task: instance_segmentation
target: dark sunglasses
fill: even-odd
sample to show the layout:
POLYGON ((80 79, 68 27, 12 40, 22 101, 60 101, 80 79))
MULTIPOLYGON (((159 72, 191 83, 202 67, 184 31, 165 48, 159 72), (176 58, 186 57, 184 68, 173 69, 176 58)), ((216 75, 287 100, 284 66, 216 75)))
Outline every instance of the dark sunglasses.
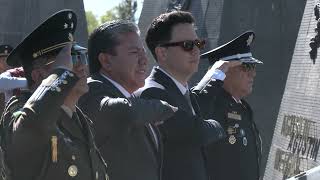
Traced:
POLYGON ((249 71, 257 69, 256 68, 256 64, 250 63, 245 63, 241 64, 241 65, 244 71, 248 72, 249 71))
POLYGON ((205 40, 201 40, 195 39, 197 40, 189 40, 177 42, 167 43, 161 44, 158 46, 163 47, 179 46, 184 49, 183 50, 187 51, 191 51, 193 50, 195 46, 199 48, 200 50, 204 49, 205 45, 205 40))

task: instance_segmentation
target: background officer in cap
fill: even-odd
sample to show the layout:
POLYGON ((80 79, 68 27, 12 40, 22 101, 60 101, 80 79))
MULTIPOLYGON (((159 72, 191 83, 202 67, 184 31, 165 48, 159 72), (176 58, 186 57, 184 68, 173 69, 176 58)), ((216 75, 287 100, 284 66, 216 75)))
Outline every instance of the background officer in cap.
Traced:
POLYGON ((92 131, 90 126, 90 122, 76 105, 78 100, 88 89, 86 82, 85 64, 78 62, 72 62, 71 51, 71 43, 73 43, 73 36, 76 26, 76 14, 70 10, 63 10, 53 15, 39 26, 18 45, 13 51, 8 58, 8 64, 14 66, 23 66, 30 90, 31 90, 31 98, 25 94, 21 96, 13 98, 9 101, 1 121, 1 146, 4 153, 4 158, 5 166, 3 170, 7 179, 11 178, 16 180, 21 179, 35 180, 36 179, 42 180, 49 179, 60 180, 67 179, 100 180, 109 178, 106 172, 106 165, 100 155, 95 145, 92 131))
POLYGON ((219 142, 209 145, 206 149, 206 156, 208 172, 211 180, 259 180, 259 162, 261 154, 261 142, 259 134, 253 119, 252 111, 249 105, 243 98, 251 93, 254 79, 256 75, 255 67, 262 62, 252 57, 250 50, 250 45, 255 36, 253 32, 246 32, 233 40, 200 56, 206 57, 213 66, 206 74, 197 86, 194 87, 193 92, 196 96, 202 113, 205 118, 211 118, 218 121, 227 133, 227 137, 219 142))
POLYGON ((13 94, 13 90, 11 89, 16 89, 15 92, 18 93, 19 89, 16 88, 19 88, 26 87, 27 83, 25 78, 23 78, 23 72, 22 68, 18 68, 10 69, 13 68, 9 66, 6 61, 7 57, 12 50, 13 49, 10 45, 4 44, 0 46, 0 116, 2 113, 4 108, 5 102, 7 102, 12 95, 13 94))
POLYGON ((13 49, 10 45, 4 44, 5 45, 0 45, 0 73, 2 73, 7 70, 11 68, 7 63, 6 61, 7 57, 12 50, 13 49))

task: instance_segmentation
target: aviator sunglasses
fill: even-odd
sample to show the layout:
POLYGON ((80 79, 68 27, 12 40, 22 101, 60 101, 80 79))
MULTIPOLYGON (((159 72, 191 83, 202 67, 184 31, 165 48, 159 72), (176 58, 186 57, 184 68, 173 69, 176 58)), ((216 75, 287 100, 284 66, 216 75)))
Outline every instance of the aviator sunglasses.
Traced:
POLYGON ((198 39, 194 40, 189 40, 177 42, 166 43, 158 45, 161 47, 166 47, 179 46, 185 51, 192 51, 196 45, 200 50, 204 49, 205 45, 205 40, 201 40, 198 39))
POLYGON ((87 50, 85 49, 78 48, 76 44, 74 44, 71 50, 71 53, 73 64, 77 64, 78 63, 87 65, 88 63, 88 59, 87 50))

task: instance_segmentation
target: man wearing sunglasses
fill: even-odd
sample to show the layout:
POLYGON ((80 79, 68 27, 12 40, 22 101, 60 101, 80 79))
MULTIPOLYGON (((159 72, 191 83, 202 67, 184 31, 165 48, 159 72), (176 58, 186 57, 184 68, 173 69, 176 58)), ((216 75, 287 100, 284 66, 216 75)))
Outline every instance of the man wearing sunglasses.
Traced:
POLYGON ((163 14, 154 19, 147 32, 146 41, 148 46, 159 66, 154 67, 150 75, 146 80, 145 86, 135 93, 142 98, 151 99, 160 99, 168 102, 168 103, 179 107, 180 113, 176 113, 172 118, 157 126, 161 133, 161 139, 163 143, 162 150, 163 148, 163 179, 170 180, 175 180, 179 179, 188 180, 208 180, 207 176, 202 148, 205 145, 218 140, 224 137, 224 132, 220 125, 215 121, 211 120, 203 120, 200 116, 199 109, 194 100, 189 94, 188 83, 187 83, 190 78, 198 69, 200 51, 204 46, 204 42, 198 38, 194 29, 194 19, 190 13, 181 11, 177 11, 163 14))
POLYGON ((252 111, 249 105, 243 98, 247 96, 251 93, 254 79, 256 75, 255 64, 262 64, 262 62, 252 57, 250 46, 254 39, 255 35, 252 31, 248 31, 229 42, 223 45, 201 55, 201 57, 209 59, 209 63, 213 66, 206 74, 197 86, 194 87, 193 92, 200 106, 202 114, 206 118, 211 118, 216 120, 220 123, 227 133, 227 137, 217 143, 210 144, 206 149, 207 168, 210 176, 210 180, 257 180, 260 178, 259 173, 259 167, 261 152, 261 142, 258 130, 253 120, 253 116, 252 111))

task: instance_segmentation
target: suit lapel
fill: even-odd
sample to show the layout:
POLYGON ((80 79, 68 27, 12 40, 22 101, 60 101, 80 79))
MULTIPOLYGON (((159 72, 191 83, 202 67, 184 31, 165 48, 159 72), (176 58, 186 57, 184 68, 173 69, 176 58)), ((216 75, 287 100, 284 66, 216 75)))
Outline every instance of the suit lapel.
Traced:
POLYGON ((166 90, 171 99, 169 103, 173 105, 177 106, 183 109, 187 112, 193 113, 192 112, 192 110, 188 102, 184 96, 176 85, 171 78, 164 73, 162 71, 155 67, 152 71, 150 76, 151 78, 151 79, 165 87, 166 90))
POLYGON ((99 73, 96 73, 91 76, 92 81, 93 80, 97 80, 102 82, 103 86, 104 86, 103 91, 107 91, 108 92, 108 96, 116 98, 115 97, 125 98, 124 96, 119 89, 114 86, 109 80, 104 77, 99 73))

